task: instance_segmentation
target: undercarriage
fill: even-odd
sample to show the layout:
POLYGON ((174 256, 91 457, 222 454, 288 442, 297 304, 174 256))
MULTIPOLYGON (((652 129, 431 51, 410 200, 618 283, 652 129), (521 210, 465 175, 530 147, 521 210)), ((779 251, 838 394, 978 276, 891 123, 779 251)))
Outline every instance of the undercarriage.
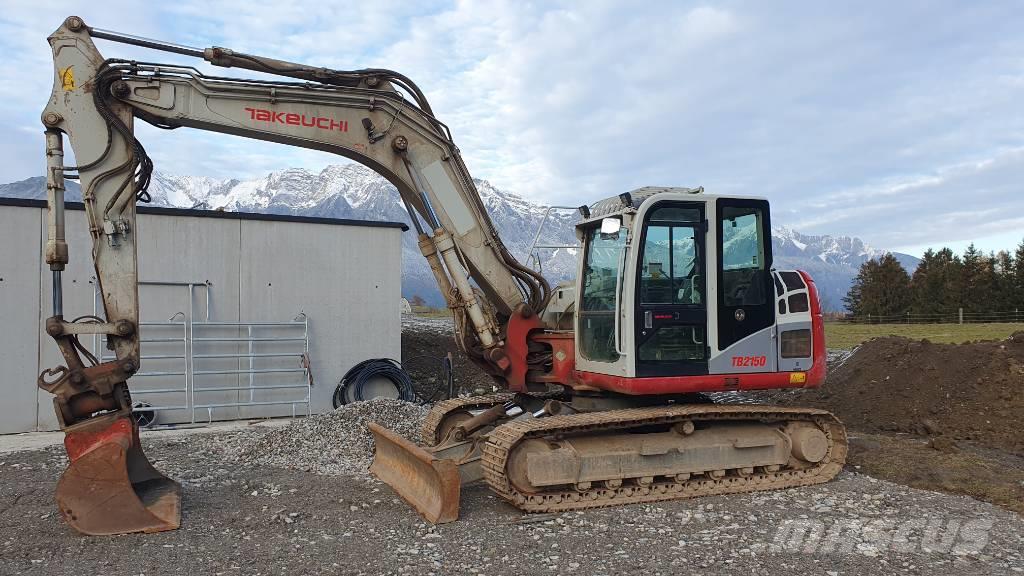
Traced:
POLYGON ((841 471, 847 451, 845 430, 837 418, 822 410, 752 405, 730 405, 681 403, 665 398, 635 398, 636 407, 622 407, 629 399, 608 396, 575 398, 539 397, 520 394, 499 394, 449 400, 436 405, 423 424, 422 449, 405 440, 399 446, 392 434, 374 427, 378 450, 374 473, 399 470, 406 483, 386 481, 429 520, 442 523, 457 518, 459 485, 483 479, 498 496, 525 512, 554 512, 811 485, 826 482, 841 471))

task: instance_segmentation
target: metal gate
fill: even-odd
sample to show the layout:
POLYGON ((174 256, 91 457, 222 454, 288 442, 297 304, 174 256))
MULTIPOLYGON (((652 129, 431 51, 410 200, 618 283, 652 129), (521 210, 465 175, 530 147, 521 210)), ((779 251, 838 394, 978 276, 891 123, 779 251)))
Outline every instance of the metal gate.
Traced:
MULTIPOLYGON (((215 321, 210 319, 210 285, 206 283, 172 282, 139 282, 140 285, 179 287, 188 291, 188 313, 178 311, 165 321, 140 321, 141 367, 131 380, 132 400, 155 413, 165 413, 176 422, 197 423, 197 413, 205 421, 288 415, 266 410, 273 406, 290 406, 290 415, 310 414, 312 377, 310 371, 308 317, 303 313, 288 321, 259 321, 249 322, 215 321), (192 303, 197 288, 206 289, 205 319, 196 320, 192 303)), ((114 359, 101 337, 93 338, 94 353, 104 361, 114 359)), ((94 315, 100 310, 98 288, 94 300, 94 315)))
MULTIPOLYGON (((191 330, 192 415, 198 410, 207 410, 207 421, 212 421, 214 409, 283 405, 290 405, 292 417, 297 415, 297 407, 305 403, 305 416, 310 413, 311 382, 308 357, 308 321, 305 314, 300 314, 292 320, 285 322, 218 322, 214 321, 192 322, 191 330), (238 381, 233 385, 223 385, 223 376, 236 377, 238 381), (217 400, 233 394, 237 399, 217 400), (202 352, 195 352, 197 345, 202 352)), ((240 412, 239 417, 248 417, 240 412)))

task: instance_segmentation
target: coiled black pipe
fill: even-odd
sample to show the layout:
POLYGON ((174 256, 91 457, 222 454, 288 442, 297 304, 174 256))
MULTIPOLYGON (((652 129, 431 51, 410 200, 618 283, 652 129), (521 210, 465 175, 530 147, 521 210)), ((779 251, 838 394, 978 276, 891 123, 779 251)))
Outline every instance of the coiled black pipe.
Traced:
POLYGON ((394 383, 399 393, 399 399, 409 402, 415 401, 415 394, 411 378, 402 368, 398 361, 386 358, 366 360, 355 365, 344 375, 335 391, 333 398, 333 405, 335 409, 351 401, 361 401, 371 399, 364 396, 363 389, 366 384, 375 378, 385 378, 394 383))

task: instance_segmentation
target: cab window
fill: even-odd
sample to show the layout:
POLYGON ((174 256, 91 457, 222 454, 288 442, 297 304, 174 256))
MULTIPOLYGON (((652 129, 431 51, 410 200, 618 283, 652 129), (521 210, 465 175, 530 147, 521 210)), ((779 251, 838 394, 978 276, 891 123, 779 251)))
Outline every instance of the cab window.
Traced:
POLYGON ((750 207, 723 207, 721 217, 722 290, 724 306, 748 306, 765 304, 767 296, 763 282, 765 266, 765 240, 761 209, 750 207))
POLYGON ((669 207, 656 209, 648 220, 643 247, 640 274, 640 303, 645 304, 685 304, 696 305, 703 304, 703 259, 698 249, 697 236, 700 219, 700 210, 669 207))
POLYGON ((585 235, 586 249, 580 304, 579 325, 579 337, 582 356, 588 360, 608 362, 616 362, 619 358, 615 340, 616 288, 621 272, 620 268, 627 232, 623 229, 614 234, 602 234, 597 226, 586 231, 585 235))

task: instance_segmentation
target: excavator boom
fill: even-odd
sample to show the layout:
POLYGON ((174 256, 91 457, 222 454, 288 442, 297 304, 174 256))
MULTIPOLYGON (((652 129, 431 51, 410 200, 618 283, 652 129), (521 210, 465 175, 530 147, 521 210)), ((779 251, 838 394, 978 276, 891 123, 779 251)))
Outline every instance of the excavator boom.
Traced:
POLYGON ((166 129, 189 127, 335 153, 373 168, 396 186, 417 230, 420 248, 455 316, 459 346, 486 371, 509 387, 524 387, 526 360, 507 351, 524 342, 509 342, 505 329, 509 316, 531 316, 545 304, 550 288, 542 276, 518 263, 499 239, 447 128, 435 118, 421 90, 403 74, 381 69, 338 71, 245 54, 218 47, 195 49, 88 27, 82 19, 72 15, 49 38, 54 60, 54 85, 41 119, 46 128, 48 231, 45 259, 52 272, 54 303, 45 329, 57 342, 67 365, 43 371, 37 385, 53 394, 58 420, 66 435, 71 464, 57 490, 64 518, 77 529, 92 534, 173 529, 179 524, 180 486, 156 472, 141 451, 127 380, 140 368, 140 354, 135 202, 147 202, 153 164, 133 131, 136 118, 166 129), (78 178, 81 186, 105 317, 64 319, 61 276, 69 257, 64 228, 64 177, 78 178), (204 59, 216 66, 244 68, 300 81, 239 79, 204 75, 192 67, 103 58, 92 39, 100 38, 204 59), (80 335, 103 334, 116 359, 102 363, 79 343, 80 335), (74 149, 77 166, 64 165, 64 137, 74 149))

